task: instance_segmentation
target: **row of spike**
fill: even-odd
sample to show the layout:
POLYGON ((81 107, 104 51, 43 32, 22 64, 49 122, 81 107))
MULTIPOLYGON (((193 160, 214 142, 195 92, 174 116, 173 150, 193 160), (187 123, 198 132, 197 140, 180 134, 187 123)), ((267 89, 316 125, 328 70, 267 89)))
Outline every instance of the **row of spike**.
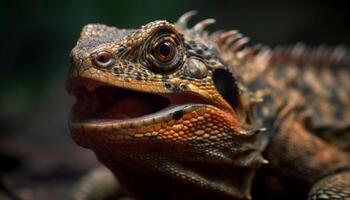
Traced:
MULTIPOLYGON (((220 48, 223 51, 235 53, 238 59, 243 59, 250 58, 258 54, 265 54, 267 58, 271 58, 271 63, 286 62, 299 62, 320 64, 322 65, 339 64, 350 65, 350 56, 344 47, 340 46, 334 48, 330 48, 322 45, 316 48, 307 48, 302 42, 290 47, 277 47, 271 50, 271 49, 260 44, 257 44, 247 48, 246 45, 250 40, 249 38, 244 36, 236 30, 231 30, 229 31, 217 31, 211 34, 210 37, 220 48)), ((201 21, 194 25, 192 29, 197 33, 202 34, 206 28, 216 22, 212 17, 201 21)), ((182 15, 177 21, 177 25, 183 28, 187 28, 188 21, 195 15, 197 14, 197 11, 192 10, 182 15)))
MULTIPOLYGON (((202 33, 207 27, 215 23, 216 21, 215 19, 211 18, 207 19, 206 19, 199 22, 195 25, 194 25, 192 29, 196 32, 198 33, 202 33)), ((190 19, 195 15, 197 14, 197 11, 193 10, 188 12, 187 12, 180 17, 177 22, 177 25, 183 28, 187 28, 187 24, 190 19)))
POLYGON ((293 46, 287 47, 278 47, 271 49, 261 44, 256 44, 252 46, 245 46, 249 41, 249 37, 244 37, 236 30, 230 30, 232 31, 220 32, 214 32, 211 36, 212 40, 219 46, 221 50, 225 52, 229 52, 235 54, 237 58, 243 60, 247 58, 251 58, 259 54, 267 59, 269 59, 269 63, 273 64, 281 62, 285 63, 288 62, 300 63, 301 62, 306 64, 308 63, 317 64, 321 66, 340 65, 346 66, 350 66, 350 56, 348 51, 342 46, 338 46, 334 48, 328 47, 324 45, 314 48, 308 47, 300 42, 293 46))
POLYGON ((300 63, 309 64, 315 64, 319 66, 341 65, 346 66, 350 66, 350 56, 346 49, 342 46, 338 46, 334 48, 332 48, 322 45, 318 47, 314 48, 306 47, 303 43, 299 43, 295 45, 290 47, 277 47, 272 50, 271 55, 271 63, 288 62, 300 63))
MULTIPOLYGON (((236 30, 226 31, 228 32, 218 31, 211 34, 211 38, 221 47, 225 49, 237 50, 241 48, 241 47, 249 42, 249 38, 245 37, 236 30)), ((212 18, 208 18, 210 19, 205 19, 199 22, 193 26, 192 30, 200 34, 203 33, 206 28, 216 22, 216 20, 212 18)), ((180 17, 177 22, 177 25, 182 28, 187 28, 187 24, 190 19, 195 15, 197 14, 197 11, 193 10, 188 12, 187 12, 180 17)), ((254 50, 255 50, 259 47, 255 45, 254 50)))
MULTIPOLYGON (((251 47, 243 48, 250 40, 249 38, 244 36, 236 30, 225 31, 217 31, 211 34, 210 37, 222 50, 226 51, 231 50, 229 51, 237 52, 242 49, 242 50, 237 55, 241 60, 247 57, 255 54, 260 51, 263 47, 260 43, 251 47)), ((212 18, 208 18, 210 19, 205 19, 199 22, 193 26, 192 30, 199 34, 203 34, 206 28, 216 22, 216 20, 212 18)), ((185 30, 187 27, 188 21, 195 15, 197 14, 197 11, 192 10, 192 11, 187 12, 180 17, 177 22, 177 25, 185 30)))

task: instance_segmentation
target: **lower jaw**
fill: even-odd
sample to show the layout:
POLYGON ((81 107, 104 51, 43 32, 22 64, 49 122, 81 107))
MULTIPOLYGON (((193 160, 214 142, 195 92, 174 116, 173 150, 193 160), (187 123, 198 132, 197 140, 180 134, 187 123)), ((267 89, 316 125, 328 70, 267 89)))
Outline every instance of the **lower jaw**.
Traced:
POLYGON ((116 148, 115 153, 125 150, 153 148, 157 148, 165 144, 167 150, 171 146, 182 144, 187 144, 200 141, 205 142, 216 141, 216 139, 225 140, 229 140, 233 137, 250 137, 245 130, 239 123, 232 114, 224 111, 214 106, 205 104, 185 104, 168 108, 153 114, 147 115, 142 117, 125 120, 112 120, 90 119, 82 120, 73 118, 70 122, 69 126, 73 139, 79 145, 94 150, 100 150, 106 148, 116 148))
POLYGON ((215 107, 210 105, 204 104, 186 104, 182 105, 171 105, 164 109, 155 113, 134 118, 126 119, 115 119, 107 118, 109 119, 97 118, 85 118, 87 119, 77 117, 71 116, 70 123, 69 125, 71 129, 74 128, 84 128, 88 129, 92 127, 104 127, 106 128, 111 127, 114 129, 122 129, 135 128, 139 128, 157 123, 164 122, 168 122, 172 120, 176 120, 181 118, 185 114, 189 113, 196 110, 203 109, 209 107, 215 107))
POLYGON ((186 104, 167 108, 159 112, 144 116, 125 120, 81 119, 72 117, 69 123, 69 127, 73 140, 79 145, 86 148, 94 150, 108 148, 106 151, 110 148, 125 149, 129 149, 136 145, 138 149, 141 144, 143 149, 147 146, 158 146, 165 143, 187 143, 189 140, 188 131, 182 130, 185 132, 181 137, 178 130, 179 137, 175 138, 169 138, 170 130, 174 125, 179 124, 183 125, 184 122, 194 118, 194 115, 203 115, 209 111, 207 110, 219 110, 216 107, 204 104, 186 104))

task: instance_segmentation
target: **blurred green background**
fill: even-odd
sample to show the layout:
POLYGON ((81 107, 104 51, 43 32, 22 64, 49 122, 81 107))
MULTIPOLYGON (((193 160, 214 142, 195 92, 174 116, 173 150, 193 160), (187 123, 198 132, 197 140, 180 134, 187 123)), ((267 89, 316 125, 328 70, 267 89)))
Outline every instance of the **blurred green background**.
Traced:
POLYGON ((89 152, 74 145, 70 138, 66 124, 67 118, 73 99, 67 95, 64 89, 65 76, 68 70, 70 51, 74 46, 82 27, 88 23, 100 23, 125 28, 135 28, 153 20, 164 19, 174 22, 184 12, 194 9, 200 11, 190 24, 202 19, 212 17, 217 18, 217 24, 210 29, 237 29, 251 38, 253 43, 260 42, 271 46, 282 45, 291 45, 301 40, 310 45, 316 45, 325 44, 331 46, 341 44, 350 47, 350 2, 345 0, 305 1, 295 0, 273 1, 262 1, 196 0, 192 1, 186 0, 167 1, 155 0, 122 0, 118 1, 96 0, 59 1, 29 0, 18 1, 2 0, 0 4, 0 42, 0 64, 1 68, 0 79, 0 162, 4 163, 0 169, 0 199, 2 189, 4 194, 7 188, 12 189, 21 196, 26 198, 45 199, 46 195, 58 194, 57 199, 62 199, 62 195, 66 194, 72 182, 96 163, 94 156, 89 152))

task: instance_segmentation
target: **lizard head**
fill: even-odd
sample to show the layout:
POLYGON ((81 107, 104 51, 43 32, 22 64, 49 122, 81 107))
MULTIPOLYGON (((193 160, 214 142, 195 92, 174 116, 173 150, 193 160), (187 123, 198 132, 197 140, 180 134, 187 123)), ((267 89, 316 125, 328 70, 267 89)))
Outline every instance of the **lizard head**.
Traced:
MULTIPOLYGON (((215 21, 209 18, 197 24, 192 28, 187 28, 186 23, 195 12, 191 11, 185 14, 175 24, 164 21, 155 21, 147 24, 138 29, 120 29, 99 24, 90 24, 84 27, 76 46, 71 53, 71 67, 66 86, 68 91, 76 97, 77 101, 72 110, 69 126, 74 140, 79 144, 95 151, 99 159, 112 169, 119 178, 133 189, 135 185, 145 183, 145 176, 154 179, 158 184, 175 181, 201 189, 205 188, 209 191, 233 197, 248 198, 253 169, 263 162, 258 146, 256 132, 250 130, 247 121, 246 108, 242 100, 242 92, 234 74, 221 58, 219 46, 204 29, 215 21), (143 177, 136 181, 128 179, 131 175, 143 177)), ((137 192, 141 194, 156 188, 155 185, 149 188, 144 184, 137 192)))

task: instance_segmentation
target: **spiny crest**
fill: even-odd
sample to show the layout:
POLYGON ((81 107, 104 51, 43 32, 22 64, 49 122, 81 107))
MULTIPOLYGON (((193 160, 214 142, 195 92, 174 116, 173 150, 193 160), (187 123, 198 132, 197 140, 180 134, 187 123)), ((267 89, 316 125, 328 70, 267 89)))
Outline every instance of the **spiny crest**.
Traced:
POLYGON ((187 24, 191 17, 192 17, 197 14, 197 11, 193 10, 191 11, 189 11, 185 13, 178 19, 177 23, 180 27, 185 28, 187 28, 187 24))
POLYGON ((240 62, 257 55, 260 53, 266 52, 269 49, 261 44, 257 44, 252 46, 248 46, 246 45, 250 42, 250 38, 244 36, 236 30, 229 30, 229 31, 222 32, 224 31, 214 32, 214 33, 210 35, 211 40, 217 45, 223 55, 223 57, 229 57, 230 61, 234 59, 238 62, 234 64, 240 64, 240 62))
POLYGON ((215 23, 216 21, 215 19, 211 18, 207 19, 201 21, 196 24, 193 28, 194 31, 200 33, 204 31, 206 27, 207 28, 210 25, 215 23))
POLYGON ((243 66, 247 67, 245 64, 245 60, 254 61, 261 64, 255 67, 257 71, 260 68, 264 68, 269 66, 273 66, 279 63, 291 63, 316 64, 320 66, 350 66, 350 57, 348 51, 342 46, 338 46, 334 48, 328 47, 324 45, 314 48, 305 46, 304 44, 300 42, 293 46, 285 47, 277 47, 272 49, 261 44, 256 44, 252 46, 246 46, 250 39, 241 35, 236 29, 224 32, 220 31, 220 32, 211 34, 211 40, 216 43, 221 51, 222 58, 229 63, 231 67, 243 66))
MULTIPOLYGON (((228 52, 237 59, 237 62, 256 55, 263 49, 268 49, 260 44, 255 45, 251 47, 246 46, 250 40, 249 38, 244 36, 236 30, 225 31, 217 31, 211 34, 210 33, 210 38, 218 47, 222 52, 228 52)), ((210 19, 205 19, 199 22, 193 26, 190 30, 200 35, 203 35, 207 33, 205 29, 216 22, 214 18, 208 18, 210 19)), ((183 29, 187 29, 188 22, 193 16, 197 14, 197 11, 193 10, 188 12, 187 12, 180 17, 176 23, 179 27, 183 29)))
MULTIPOLYGON (((216 21, 215 19, 211 18, 209 18, 201 21, 194 25, 192 29, 195 33, 202 34, 203 34, 206 28, 211 25, 215 23, 216 21)), ((177 22, 177 25, 182 28, 186 30, 188 22, 191 18, 192 17, 197 14, 197 11, 193 10, 188 12, 187 12, 180 17, 177 22)))
POLYGON ((272 50, 270 64, 277 64, 282 62, 310 64, 316 64, 319 66, 329 66, 333 65, 338 66, 350 66, 350 58, 349 54, 346 49, 342 46, 338 46, 334 48, 330 48, 324 45, 322 45, 316 48, 311 48, 306 46, 300 42, 293 46, 289 47, 277 47, 272 50))

